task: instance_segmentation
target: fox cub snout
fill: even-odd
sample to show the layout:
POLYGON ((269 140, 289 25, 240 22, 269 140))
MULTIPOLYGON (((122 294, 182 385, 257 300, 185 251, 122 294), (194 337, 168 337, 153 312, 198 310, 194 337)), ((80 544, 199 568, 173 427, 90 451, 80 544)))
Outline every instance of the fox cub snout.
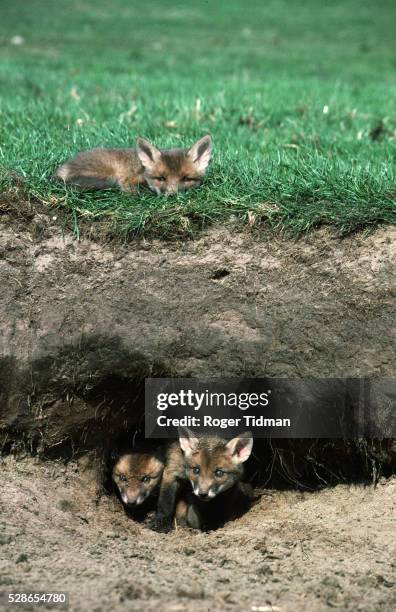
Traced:
POLYGON ((136 148, 124 149, 98 148, 78 153, 75 157, 62 164, 55 172, 54 178, 62 181, 66 184, 75 186, 85 189, 106 189, 117 187, 123 192, 136 193, 139 184, 145 186, 158 195, 163 195, 167 196, 186 191, 201 184, 205 176, 212 153, 212 139, 210 135, 206 135, 188 149, 179 148, 167 149, 159 149, 146 139, 139 137, 136 142, 136 148))
POLYGON ((253 438, 251 432, 247 431, 228 441, 216 438, 197 437, 187 428, 179 428, 179 442, 185 458, 186 474, 191 483, 194 494, 202 501, 209 501, 218 495, 234 487, 241 479, 243 475, 243 464, 250 456, 253 445, 253 438))
POLYGON ((125 454, 119 457, 112 470, 112 477, 114 482, 118 488, 121 498, 124 504, 129 507, 141 506, 154 492, 160 483, 164 467, 164 463, 161 457, 150 451, 142 452, 134 452, 129 454, 125 454))

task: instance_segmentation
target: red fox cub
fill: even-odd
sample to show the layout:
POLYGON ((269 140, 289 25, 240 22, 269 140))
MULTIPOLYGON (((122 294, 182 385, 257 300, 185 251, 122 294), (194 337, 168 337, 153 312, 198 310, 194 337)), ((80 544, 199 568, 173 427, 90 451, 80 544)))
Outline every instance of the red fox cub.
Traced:
MULTIPOLYGON (((117 460, 112 471, 112 478, 118 489, 122 501, 127 509, 134 513, 135 518, 143 518, 146 512, 141 512, 141 506, 146 507, 146 511, 152 509, 147 507, 147 501, 155 495, 158 491, 165 465, 165 454, 174 443, 170 443, 167 449, 148 449, 122 454, 117 460)), ((176 522, 183 526, 189 526, 199 529, 200 523, 197 513, 193 511, 191 504, 187 500, 187 495, 178 499, 175 512, 176 522)))
POLYGON ((139 506, 155 493, 160 484, 164 468, 164 462, 159 452, 155 450, 145 450, 139 452, 137 451, 121 455, 116 462, 112 471, 112 478, 118 489, 123 502, 127 507, 132 508, 139 506))
POLYGON ((250 456, 253 445, 253 438, 251 432, 245 432, 228 441, 221 438, 200 436, 196 435, 187 428, 179 427, 179 444, 173 442, 168 448, 160 490, 157 513, 157 525, 159 529, 166 530, 170 528, 175 510, 176 501, 180 488, 186 481, 191 483, 194 496, 186 506, 187 525, 203 527, 220 524, 240 511, 241 501, 245 507, 250 492, 243 491, 241 480, 243 476, 243 464, 250 456), (209 502, 207 512, 203 507, 209 502), (219 498, 214 501, 220 493, 219 498))
POLYGON ((177 148, 160 150, 144 138, 137 138, 135 149, 125 149, 97 148, 79 153, 73 158, 65 162, 56 170, 54 178, 62 180, 66 184, 88 189, 105 189, 115 187, 119 187, 122 192, 136 193, 139 185, 145 186, 158 195, 171 195, 188 190, 201 184, 205 176, 212 152, 212 140, 210 135, 206 135, 188 149, 177 148))

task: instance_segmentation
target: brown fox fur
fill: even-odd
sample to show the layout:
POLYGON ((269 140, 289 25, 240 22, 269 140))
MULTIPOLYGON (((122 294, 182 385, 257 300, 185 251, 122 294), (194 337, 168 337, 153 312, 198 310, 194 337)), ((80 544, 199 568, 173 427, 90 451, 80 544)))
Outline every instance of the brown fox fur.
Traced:
POLYGON ((142 504, 153 494, 160 484, 164 467, 164 462, 161 453, 156 450, 147 449, 142 451, 132 451, 119 457, 114 465, 112 472, 112 478, 117 487, 123 502, 127 507, 135 507, 142 504))
POLYGON ((73 158, 63 163, 55 172, 54 178, 62 181, 68 185, 72 185, 85 189, 106 189, 116 187, 125 192, 136 193, 138 186, 143 185, 158 195, 172 195, 199 186, 203 181, 212 152, 212 136, 206 135, 188 149, 177 148, 160 150, 144 138, 138 137, 136 143, 136 148, 123 149, 107 148, 97 148, 79 153, 73 158))
MULTIPOLYGON (((211 510, 215 510, 214 522, 219 524, 232 515, 227 515, 227 506, 230 505, 236 508, 240 499, 246 496, 241 487, 241 480, 243 476, 243 464, 250 456, 253 444, 253 439, 250 432, 246 432, 229 441, 218 437, 197 436, 187 428, 181 427, 179 431, 179 441, 170 443, 167 448, 159 496, 157 514, 157 529, 166 531, 171 528, 176 505, 176 501, 180 490, 186 489, 186 483, 191 483, 193 495, 184 493, 184 499, 186 499, 184 517, 187 525, 198 528, 211 523, 210 516, 211 510), (203 512, 203 506, 210 501, 208 512, 203 512), (206 521, 201 519, 206 514, 206 521)), ((182 514, 179 507, 179 520, 182 514)))

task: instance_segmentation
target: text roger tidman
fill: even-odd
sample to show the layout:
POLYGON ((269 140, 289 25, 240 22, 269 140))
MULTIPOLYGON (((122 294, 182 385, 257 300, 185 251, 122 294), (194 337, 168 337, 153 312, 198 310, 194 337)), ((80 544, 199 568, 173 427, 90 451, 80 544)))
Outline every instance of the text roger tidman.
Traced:
POLYGON ((162 415, 157 418, 157 425, 161 427, 180 427, 178 426, 196 428, 203 426, 206 427, 214 427, 224 429, 234 427, 239 427, 242 422, 244 426, 251 427, 291 427, 291 420, 287 418, 270 418, 262 416, 245 415, 238 418, 219 418, 208 415, 201 417, 186 415, 180 418, 173 418, 162 415))
MULTIPOLYGON (((218 408, 223 407, 236 407, 244 411, 252 407, 268 407, 270 391, 263 393, 217 393, 206 391, 202 393, 197 393, 190 390, 181 390, 173 393, 158 393, 157 398, 157 409, 163 411, 171 407, 188 407, 196 411, 204 407, 218 408)), ((262 416, 245 415, 233 418, 220 418, 207 415, 201 417, 190 415, 185 415, 180 418, 168 417, 162 415, 157 418, 157 425, 161 427, 177 426, 194 427, 218 427, 224 429, 231 427, 237 427, 242 424, 247 427, 291 427, 291 419, 271 418, 262 416)))

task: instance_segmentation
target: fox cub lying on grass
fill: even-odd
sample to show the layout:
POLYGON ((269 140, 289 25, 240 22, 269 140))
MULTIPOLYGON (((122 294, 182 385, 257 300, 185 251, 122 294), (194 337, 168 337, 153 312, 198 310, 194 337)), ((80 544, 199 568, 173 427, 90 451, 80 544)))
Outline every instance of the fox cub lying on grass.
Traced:
POLYGON ((201 184, 205 176, 212 152, 212 136, 206 135, 188 149, 177 148, 160 150, 144 138, 137 138, 135 149, 125 149, 97 148, 79 153, 73 158, 62 164, 56 171, 53 178, 64 181, 65 184, 72 185, 85 189, 106 189, 118 186, 122 192, 136 193, 139 185, 147 186, 152 191, 158 195, 171 195, 188 190, 201 184))
POLYGON ((122 501, 129 508, 135 508, 143 503, 154 494, 159 494, 156 521, 156 528, 162 531, 169 531, 175 518, 178 524, 198 529, 213 529, 238 516, 247 510, 253 498, 253 492, 250 486, 241 482, 243 475, 243 464, 250 456, 253 444, 252 434, 248 431, 229 441, 216 437, 198 436, 186 428, 179 428, 179 441, 170 442, 161 449, 137 451, 121 456, 113 467, 112 478, 119 490, 122 501))

